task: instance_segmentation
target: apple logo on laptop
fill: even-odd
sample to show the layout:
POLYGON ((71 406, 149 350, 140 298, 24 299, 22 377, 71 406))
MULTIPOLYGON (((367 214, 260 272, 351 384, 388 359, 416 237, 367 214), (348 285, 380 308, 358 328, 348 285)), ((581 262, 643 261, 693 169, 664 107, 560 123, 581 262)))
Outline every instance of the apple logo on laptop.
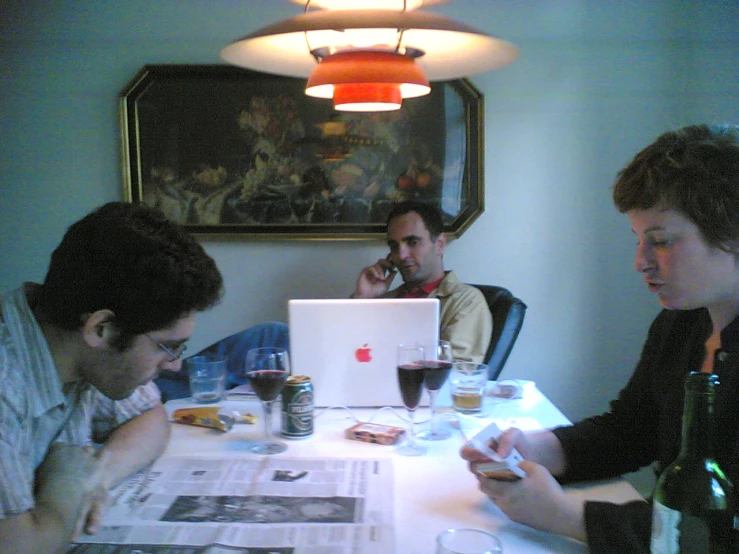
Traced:
POLYGON ((355 356, 358 361, 362 363, 370 362, 372 358, 371 354, 371 350, 368 346, 366 342, 363 347, 359 348, 355 351, 355 356))

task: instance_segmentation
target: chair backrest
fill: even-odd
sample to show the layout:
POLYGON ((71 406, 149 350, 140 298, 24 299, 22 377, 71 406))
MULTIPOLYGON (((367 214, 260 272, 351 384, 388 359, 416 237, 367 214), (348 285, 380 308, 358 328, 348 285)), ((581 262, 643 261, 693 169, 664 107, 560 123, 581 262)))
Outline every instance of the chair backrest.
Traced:
POLYGON ((514 345, 522 326, 527 306, 523 301, 513 295, 508 289, 499 286, 471 284, 482 292, 489 306, 493 319, 493 329, 489 345, 483 361, 490 367, 489 379, 496 380, 501 372, 514 345))

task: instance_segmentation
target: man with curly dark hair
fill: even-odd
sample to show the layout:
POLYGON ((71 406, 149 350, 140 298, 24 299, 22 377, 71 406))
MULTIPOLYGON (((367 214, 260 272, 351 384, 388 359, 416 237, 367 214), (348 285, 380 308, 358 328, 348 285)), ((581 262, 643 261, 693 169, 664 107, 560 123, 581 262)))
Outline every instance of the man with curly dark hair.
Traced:
POLYGON ((43 285, 29 283, 0 297, 0 421, 0 553, 26 553, 43 554, 63 551, 79 532, 95 532, 107 505, 109 489, 157 458, 164 451, 169 437, 169 422, 153 379, 164 369, 179 370, 183 351, 194 327, 196 314, 215 305, 221 298, 224 281, 214 261, 192 237, 158 211, 141 204, 109 202, 72 225, 53 254, 43 285))

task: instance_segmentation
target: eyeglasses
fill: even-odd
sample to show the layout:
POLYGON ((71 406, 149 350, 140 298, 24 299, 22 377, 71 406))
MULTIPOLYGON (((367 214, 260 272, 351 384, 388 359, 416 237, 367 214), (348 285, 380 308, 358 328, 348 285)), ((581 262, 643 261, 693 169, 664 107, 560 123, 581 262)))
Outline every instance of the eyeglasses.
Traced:
POLYGON ((153 342, 163 351, 167 353, 170 357, 169 362, 173 362, 181 358, 186 350, 187 345, 185 342, 178 347, 176 352, 172 350, 160 342, 156 340, 146 333, 145 336, 153 342))

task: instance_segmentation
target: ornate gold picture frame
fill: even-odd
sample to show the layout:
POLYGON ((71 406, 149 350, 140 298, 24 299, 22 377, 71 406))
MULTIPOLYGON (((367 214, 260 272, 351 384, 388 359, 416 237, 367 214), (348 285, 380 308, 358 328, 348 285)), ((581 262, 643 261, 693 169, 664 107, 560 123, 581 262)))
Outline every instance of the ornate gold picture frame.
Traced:
POLYGON ((125 200, 158 206, 168 217, 185 225, 190 231, 206 238, 271 239, 360 239, 384 237, 386 215, 394 203, 411 197, 439 204, 444 215, 446 231, 452 237, 459 236, 484 210, 483 171, 483 96, 465 79, 434 83, 429 96, 404 100, 402 108, 396 112, 351 113, 334 111, 330 101, 304 95, 305 80, 256 72, 225 65, 146 65, 120 94, 125 200))

